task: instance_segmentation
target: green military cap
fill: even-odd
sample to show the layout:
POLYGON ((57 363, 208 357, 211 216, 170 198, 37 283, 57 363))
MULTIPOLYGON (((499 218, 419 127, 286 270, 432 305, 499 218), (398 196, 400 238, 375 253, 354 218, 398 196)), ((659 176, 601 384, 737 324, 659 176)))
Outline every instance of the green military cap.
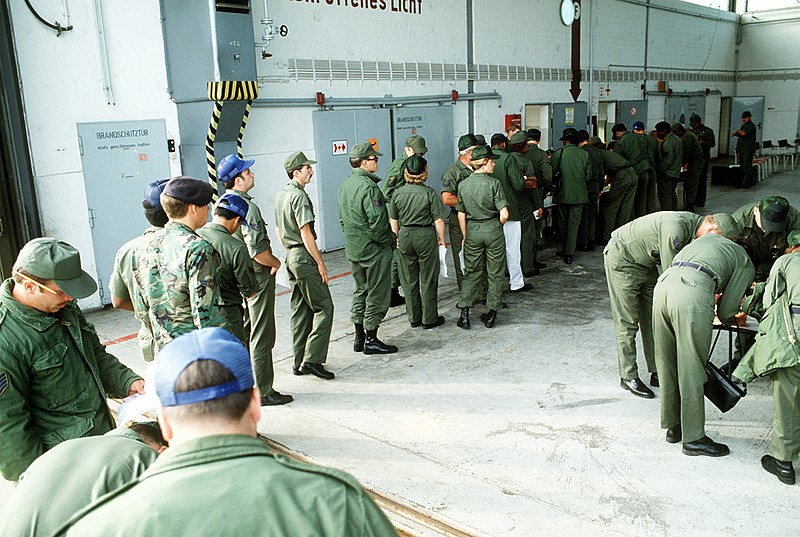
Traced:
POLYGON ((589 144, 593 146, 595 146, 599 144, 603 144, 602 140, 598 137, 596 136, 592 136, 589 140, 589 144))
POLYGON ((577 137, 577 130, 573 128, 567 128, 563 130, 562 137, 558 140, 563 141, 566 139, 573 139, 577 137))
POLYGON ((316 164, 318 161, 311 160, 306 157, 302 151, 298 151, 293 153, 285 160, 284 165, 285 171, 290 172, 299 169, 306 165, 316 164))
POLYGON ((427 162, 425 158, 420 155, 415 154, 408 158, 406 162, 406 170, 412 175, 420 175, 424 172, 427 167, 427 162))
POLYGON ((800 244, 800 230, 795 230, 791 232, 790 232, 787 239, 788 244, 790 247, 793 246, 800 244))
POLYGON ((735 240, 741 237, 741 228, 734 218, 729 213, 715 213, 713 216, 719 229, 726 238, 733 240, 735 240))
POLYGON ((486 144, 486 140, 484 135, 480 134, 476 134, 475 137, 476 140, 478 145, 484 145, 486 144))
POLYGON ((97 285, 94 279, 81 268, 80 253, 68 243, 52 238, 45 237, 32 240, 25 245, 20 252, 15 263, 15 267, 41 279, 54 281, 63 292, 75 298, 85 298, 93 294, 97 289, 97 285))
POLYGON ((781 196, 769 196, 762 199, 759 203, 759 210, 762 230, 769 232, 783 232, 786 228, 789 210, 789 203, 787 199, 781 196))
POLYGON ((366 142, 354 145, 349 154, 350 158, 366 158, 372 156, 380 157, 384 155, 383 154, 375 150, 369 142, 366 142))
POLYGON ((500 158, 500 157, 493 152, 489 146, 485 145, 480 145, 472 149, 471 158, 472 162, 473 161, 486 158, 494 160, 500 158))
POLYGON ((685 129, 684 125, 678 122, 671 124, 671 131, 674 133, 685 129))
POLYGON ((463 151, 468 149, 473 146, 480 145, 477 140, 474 134, 469 133, 460 137, 458 141, 458 147, 459 151, 463 151))
POLYGON ((525 132, 521 131, 517 131, 519 132, 514 133, 509 140, 509 143, 514 144, 522 143, 527 142, 528 138, 525 132))
POLYGON ((422 155, 426 154, 428 150, 426 146, 425 138, 419 135, 412 135, 405 141, 405 146, 410 148, 417 154, 422 155))

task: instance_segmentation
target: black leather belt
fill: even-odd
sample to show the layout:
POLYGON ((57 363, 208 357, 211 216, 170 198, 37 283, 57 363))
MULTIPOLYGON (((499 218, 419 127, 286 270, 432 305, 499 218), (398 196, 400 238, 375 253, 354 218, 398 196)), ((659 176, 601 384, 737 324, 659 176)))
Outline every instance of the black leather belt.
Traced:
POLYGON ((674 267, 685 267, 700 271, 701 272, 706 274, 716 281, 718 277, 708 268, 696 263, 685 261, 680 261, 678 262, 674 262, 669 266, 674 267))
POLYGON ((790 309, 792 314, 800 314, 800 306, 791 306, 790 309))
POLYGON ((304 247, 304 244, 295 244, 288 246, 287 249, 299 248, 304 247))

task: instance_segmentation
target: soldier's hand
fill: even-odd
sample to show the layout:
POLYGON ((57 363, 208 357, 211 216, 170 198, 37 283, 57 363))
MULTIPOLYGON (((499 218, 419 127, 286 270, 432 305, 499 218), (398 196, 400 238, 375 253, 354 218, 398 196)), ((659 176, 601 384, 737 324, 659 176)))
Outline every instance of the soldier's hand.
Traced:
POLYGON ((280 268, 281 264, 280 260, 276 259, 275 261, 277 265, 271 266, 270 271, 270 276, 274 276, 280 268))
POLYGON ((318 264, 318 270, 321 277, 323 284, 327 284, 329 279, 328 277, 328 273, 326 267, 323 262, 322 264, 318 264))
POLYGON ((132 383, 130 387, 127 395, 131 395, 138 394, 142 395, 145 393, 144 388, 145 383, 143 379, 138 379, 132 383))

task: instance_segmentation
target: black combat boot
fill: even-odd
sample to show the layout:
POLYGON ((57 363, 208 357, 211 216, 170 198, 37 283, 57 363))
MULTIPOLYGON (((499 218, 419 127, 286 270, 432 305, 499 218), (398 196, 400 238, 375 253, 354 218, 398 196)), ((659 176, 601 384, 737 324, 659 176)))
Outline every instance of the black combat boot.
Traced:
POLYGON ((484 323, 487 328, 493 328, 496 320, 497 312, 496 310, 489 310, 489 312, 481 315, 481 319, 484 323))
POLYGON ((465 308, 462 308, 460 316, 457 322, 457 326, 466 329, 470 329, 469 311, 469 307, 465 308))
POLYGON ((375 354, 388 354, 398 352, 398 346, 386 344, 379 340, 377 336, 377 329, 366 331, 366 341, 363 348, 363 352, 368 355, 375 354))
POLYGON ((395 287, 391 289, 390 307, 394 307, 406 304, 406 300, 399 292, 399 288, 395 287))
POLYGON ((355 324, 355 335, 353 347, 354 352, 361 352, 364 350, 365 340, 365 332, 363 324, 355 324))

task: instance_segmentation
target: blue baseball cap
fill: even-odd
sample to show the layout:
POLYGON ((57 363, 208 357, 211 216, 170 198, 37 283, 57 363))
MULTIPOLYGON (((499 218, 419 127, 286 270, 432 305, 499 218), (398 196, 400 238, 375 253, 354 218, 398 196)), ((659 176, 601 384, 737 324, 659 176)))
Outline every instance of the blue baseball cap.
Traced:
POLYGON ((144 193, 144 202, 146 202, 154 209, 161 210, 160 196, 170 178, 152 181, 148 184, 144 193))
POLYGON ((231 154, 222 159, 217 166, 217 179, 223 183, 227 183, 231 181, 243 171, 251 167, 255 163, 255 159, 243 159, 235 154, 231 154))
POLYGON ((637 130, 644 130, 645 128, 645 126, 643 122, 641 121, 635 121, 632 126, 632 130, 636 131, 637 130))
POLYGON ((248 202, 240 196, 234 193, 226 193, 220 197, 215 206, 215 208, 223 208, 241 217, 241 224, 249 228, 246 218, 249 207, 248 202))
POLYGON ((227 330, 217 327, 210 327, 193 331, 176 338, 161 349, 156 357, 154 377, 156 394, 162 406, 169 407, 197 403, 216 399, 253 388, 255 384, 249 352, 242 342, 227 330), (224 367, 234 376, 235 380, 221 384, 184 392, 175 392, 176 381, 187 367, 198 360, 212 360, 224 367))

